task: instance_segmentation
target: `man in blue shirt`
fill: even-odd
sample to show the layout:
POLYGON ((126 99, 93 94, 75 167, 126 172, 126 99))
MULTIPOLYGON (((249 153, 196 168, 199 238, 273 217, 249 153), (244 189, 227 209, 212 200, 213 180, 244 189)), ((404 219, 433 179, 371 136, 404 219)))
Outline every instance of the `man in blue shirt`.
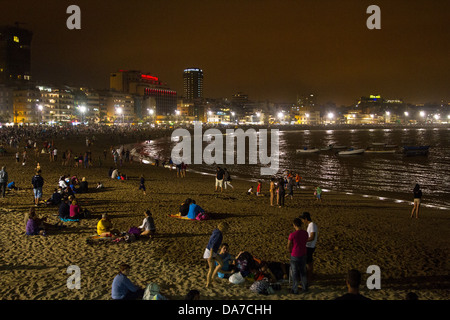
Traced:
POLYGON ((192 200, 192 202, 189 207, 189 212, 188 210, 187 218, 192 219, 196 219, 197 215, 201 212, 205 212, 204 211, 200 206, 195 203, 195 200, 192 200))
POLYGON ((119 273, 114 279, 112 285, 112 296, 111 294, 113 300, 133 300, 142 299, 143 294, 144 290, 138 286, 132 283, 128 278, 129 273, 131 268, 128 264, 121 264, 119 267, 119 273))

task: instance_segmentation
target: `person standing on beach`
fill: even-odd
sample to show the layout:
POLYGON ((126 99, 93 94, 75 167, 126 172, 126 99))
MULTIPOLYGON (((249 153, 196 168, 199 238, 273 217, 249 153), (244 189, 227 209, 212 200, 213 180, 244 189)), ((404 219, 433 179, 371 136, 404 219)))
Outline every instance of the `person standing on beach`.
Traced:
POLYGON ((44 184, 44 180, 40 174, 41 174, 41 170, 37 170, 35 175, 33 177, 31 182, 33 186, 34 197, 35 201, 35 206, 39 206, 39 202, 43 195, 42 190, 42 188, 44 184))
POLYGON ((223 262, 218 252, 223 240, 223 233, 228 230, 228 224, 225 222, 221 222, 216 229, 214 229, 211 235, 206 248, 204 252, 203 258, 207 260, 209 268, 207 275, 206 283, 206 287, 210 287, 209 286, 211 282, 215 278, 217 274, 222 268, 223 262), (217 266, 215 266, 215 262, 217 262, 217 266))
POLYGON ((270 193, 270 205, 273 206, 273 203, 276 190, 275 185, 275 180, 272 176, 270 183, 269 189, 270 193))
POLYGON ((143 190, 143 194, 146 195, 146 193, 145 180, 144 175, 141 175, 140 179, 140 183, 139 190, 143 190))
POLYGON ((317 199, 320 203, 321 202, 321 198, 322 190, 320 187, 321 186, 317 186, 315 191, 314 194, 316 197, 316 201, 317 199))
POLYGON ((300 276, 302 286, 302 291, 306 293, 307 289, 306 260, 306 256, 307 254, 306 245, 308 237, 308 233, 304 230, 301 229, 302 223, 301 219, 295 218, 293 221, 293 226, 295 231, 290 234, 288 240, 287 248, 290 253, 290 265, 292 281, 292 288, 290 293, 294 294, 298 294, 298 280, 300 276))
POLYGON ((8 183, 8 174, 4 165, 0 171, 0 189, 1 197, 4 198, 5 198, 5 194, 8 183))
POLYGON ((228 185, 229 186, 233 189, 235 188, 231 185, 231 180, 232 182, 231 176, 229 172, 226 168, 222 169, 224 170, 224 185, 226 190, 228 185))
POLYGON ((313 255, 315 250, 318 237, 318 228, 316 224, 312 220, 309 212, 304 212, 300 217, 301 221, 307 226, 308 240, 307 238, 306 248, 307 252, 306 263, 308 285, 310 285, 312 281, 313 273, 313 255))
POLYGON ((223 184, 224 172, 222 168, 218 167, 217 168, 216 175, 216 180, 215 189, 216 193, 220 188, 221 193, 223 190, 223 184))
POLYGON ((418 218, 419 209, 422 195, 422 192, 419 184, 416 184, 414 190, 413 188, 414 200, 414 205, 411 214, 411 218, 413 218, 415 212, 416 218, 418 218))

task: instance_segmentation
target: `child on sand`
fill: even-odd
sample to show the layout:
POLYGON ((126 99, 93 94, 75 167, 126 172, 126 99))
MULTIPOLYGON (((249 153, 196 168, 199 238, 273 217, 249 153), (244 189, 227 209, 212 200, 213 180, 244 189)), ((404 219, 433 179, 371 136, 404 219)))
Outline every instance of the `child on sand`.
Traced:
POLYGON ((315 191, 314 194, 315 195, 317 200, 320 201, 321 201, 321 197, 322 189, 318 186, 317 186, 315 191))
POLYGON ((261 195, 262 182, 260 181, 258 181, 257 190, 256 194, 257 196, 261 196, 262 194, 261 195))

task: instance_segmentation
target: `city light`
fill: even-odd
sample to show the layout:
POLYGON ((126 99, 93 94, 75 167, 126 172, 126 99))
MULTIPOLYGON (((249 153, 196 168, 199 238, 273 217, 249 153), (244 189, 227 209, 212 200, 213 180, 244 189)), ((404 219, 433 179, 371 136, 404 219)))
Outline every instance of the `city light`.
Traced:
POLYGON ((149 114, 152 115, 154 114, 154 109, 148 109, 149 114))
POLYGON ((421 117, 425 117, 425 115, 426 115, 424 111, 420 111, 420 115, 421 117))
POLYGON ((309 115, 311 114, 307 113, 305 114, 306 118, 309 118, 311 116, 309 115))
POLYGON ((406 111, 405 110, 404 114, 407 118, 409 115, 410 114, 406 111))
POLYGON ((176 110, 175 112, 178 117, 180 114, 180 110, 176 110))
POLYGON ((329 114, 328 112, 328 117, 329 119, 333 119, 334 115, 331 111, 329 114))
POLYGON ((278 118, 281 119, 284 117, 284 114, 281 112, 278 113, 278 118))
POLYGON ((390 112, 388 111, 386 111, 386 115, 389 116, 390 114, 390 112))
POLYGON ((435 120, 439 120, 440 116, 439 114, 435 114, 434 117, 435 120))
POLYGON ((260 117, 261 115, 260 111, 259 113, 258 111, 256 114, 257 117, 260 117))

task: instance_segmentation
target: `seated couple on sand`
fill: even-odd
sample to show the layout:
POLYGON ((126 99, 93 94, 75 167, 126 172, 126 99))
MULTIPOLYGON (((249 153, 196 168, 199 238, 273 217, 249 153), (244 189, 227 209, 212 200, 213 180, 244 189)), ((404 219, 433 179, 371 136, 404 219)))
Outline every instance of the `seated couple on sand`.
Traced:
POLYGON ((200 206, 196 204, 195 200, 189 198, 185 200, 185 202, 181 204, 178 215, 182 217, 186 217, 188 219, 193 219, 202 220, 206 219, 206 215, 204 210, 200 206))

